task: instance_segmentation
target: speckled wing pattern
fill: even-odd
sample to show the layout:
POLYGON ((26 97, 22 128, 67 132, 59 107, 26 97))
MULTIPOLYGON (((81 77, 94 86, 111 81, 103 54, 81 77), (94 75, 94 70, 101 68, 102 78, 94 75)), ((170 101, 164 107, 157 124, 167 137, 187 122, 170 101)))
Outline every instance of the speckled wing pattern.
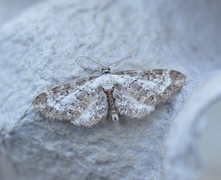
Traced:
MULTIPOLYGON (((34 109, 45 117, 50 119, 65 120, 71 121, 74 125, 91 126, 96 124, 108 115, 110 105, 110 101, 105 94, 102 84, 103 82, 102 76, 83 78, 70 83, 59 86, 52 89, 37 96, 33 102, 34 109)), ((142 118, 154 110, 157 104, 167 101, 173 93, 179 91, 185 82, 185 75, 175 70, 155 69, 156 70, 142 71, 124 71, 110 74, 110 78, 113 83, 113 97, 114 105, 119 114, 133 118, 142 118)))
POLYGON ((99 77, 90 77, 88 78, 83 78, 76 81, 72 83, 65 84, 54 88, 37 96, 33 102, 34 109, 46 118, 58 120, 67 120, 72 122, 73 124, 78 125, 87 126, 91 126, 98 123, 103 118, 107 116, 108 109, 107 100, 106 96, 99 85, 99 77))
POLYGON ((185 82, 185 75, 177 71, 173 70, 159 69, 144 71, 127 71, 119 72, 114 75, 116 80, 119 82, 115 85, 115 89, 113 95, 115 100, 115 104, 117 109, 120 114, 134 118, 142 118, 154 110, 156 105, 166 101, 170 98, 172 94, 181 89, 185 82))

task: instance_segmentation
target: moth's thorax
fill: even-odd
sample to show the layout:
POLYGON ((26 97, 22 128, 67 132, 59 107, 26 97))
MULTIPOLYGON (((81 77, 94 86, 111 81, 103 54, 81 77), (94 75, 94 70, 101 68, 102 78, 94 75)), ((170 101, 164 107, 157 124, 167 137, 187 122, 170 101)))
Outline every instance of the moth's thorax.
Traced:
POLYGON ((113 88, 114 87, 114 83, 112 77, 113 76, 109 73, 106 73, 101 76, 102 78, 102 80, 101 85, 104 90, 108 90, 113 88))

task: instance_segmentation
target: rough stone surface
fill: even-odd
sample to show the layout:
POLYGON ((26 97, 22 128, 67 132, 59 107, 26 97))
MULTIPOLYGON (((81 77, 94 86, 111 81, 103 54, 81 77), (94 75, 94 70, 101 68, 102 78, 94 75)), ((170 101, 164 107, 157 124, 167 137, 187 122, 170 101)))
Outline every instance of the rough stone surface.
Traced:
MULTIPOLYGON (((177 175, 172 177, 180 177, 187 170, 177 164, 178 171, 173 172, 171 163, 164 170, 162 162, 171 156, 166 156, 166 141, 170 130, 171 124, 193 90, 197 88, 197 84, 204 82, 215 72, 221 69, 221 38, 218 38, 221 26, 220 17, 220 0, 185 1, 143 0, 135 1, 131 0, 119 1, 77 0, 73 1, 63 0, 47 1, 28 10, 14 20, 1 27, 0 32, 0 99, 1 103, 0 108, 0 166, 9 168, 12 172, 11 178, 32 179, 167 179, 169 172, 177 175), (31 103, 35 96, 47 89, 60 84, 71 81, 77 78, 99 74, 100 67, 97 67, 97 72, 89 71, 74 61, 80 55, 87 56, 105 65, 130 55, 134 57, 112 66, 112 71, 135 69, 145 69, 162 68, 179 70, 187 76, 187 82, 182 91, 169 102, 161 105, 149 116, 141 120, 122 119, 119 125, 105 120, 100 124, 91 128, 77 127, 69 123, 51 121, 44 119, 34 112, 31 103)), ((9 175, 8 171, 0 170, 6 179, 9 175)), ((82 66, 91 68, 91 64, 81 62, 82 66)), ((174 140, 174 150, 181 144, 174 140)), ((184 139, 179 139, 180 143, 184 139)))

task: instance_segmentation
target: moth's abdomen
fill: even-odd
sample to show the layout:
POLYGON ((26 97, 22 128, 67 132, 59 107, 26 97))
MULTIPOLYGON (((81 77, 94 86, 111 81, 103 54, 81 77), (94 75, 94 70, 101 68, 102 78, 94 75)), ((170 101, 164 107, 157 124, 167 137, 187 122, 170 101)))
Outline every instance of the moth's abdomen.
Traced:
POLYGON ((106 93, 109 109, 109 113, 113 121, 118 122, 119 120, 118 112, 115 105, 115 100, 113 96, 113 94, 114 88, 107 90, 104 89, 105 95, 106 93))

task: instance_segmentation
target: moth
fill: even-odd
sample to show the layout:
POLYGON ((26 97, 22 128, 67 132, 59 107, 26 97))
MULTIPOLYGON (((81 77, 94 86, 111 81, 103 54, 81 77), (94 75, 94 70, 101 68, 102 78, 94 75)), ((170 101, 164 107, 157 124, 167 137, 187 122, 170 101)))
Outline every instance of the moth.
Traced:
POLYGON ((175 70, 157 69, 142 71, 131 70, 112 73, 109 67, 103 67, 101 70, 101 75, 82 78, 76 80, 72 82, 55 87, 37 96, 32 103, 35 110, 45 117, 51 119, 69 121, 75 125, 78 125, 90 127, 96 124, 108 116, 115 122, 119 122, 119 115, 127 116, 131 118, 140 119, 146 116, 155 109, 155 106, 168 100, 173 94, 181 89, 185 82, 186 76, 180 72, 175 70))

